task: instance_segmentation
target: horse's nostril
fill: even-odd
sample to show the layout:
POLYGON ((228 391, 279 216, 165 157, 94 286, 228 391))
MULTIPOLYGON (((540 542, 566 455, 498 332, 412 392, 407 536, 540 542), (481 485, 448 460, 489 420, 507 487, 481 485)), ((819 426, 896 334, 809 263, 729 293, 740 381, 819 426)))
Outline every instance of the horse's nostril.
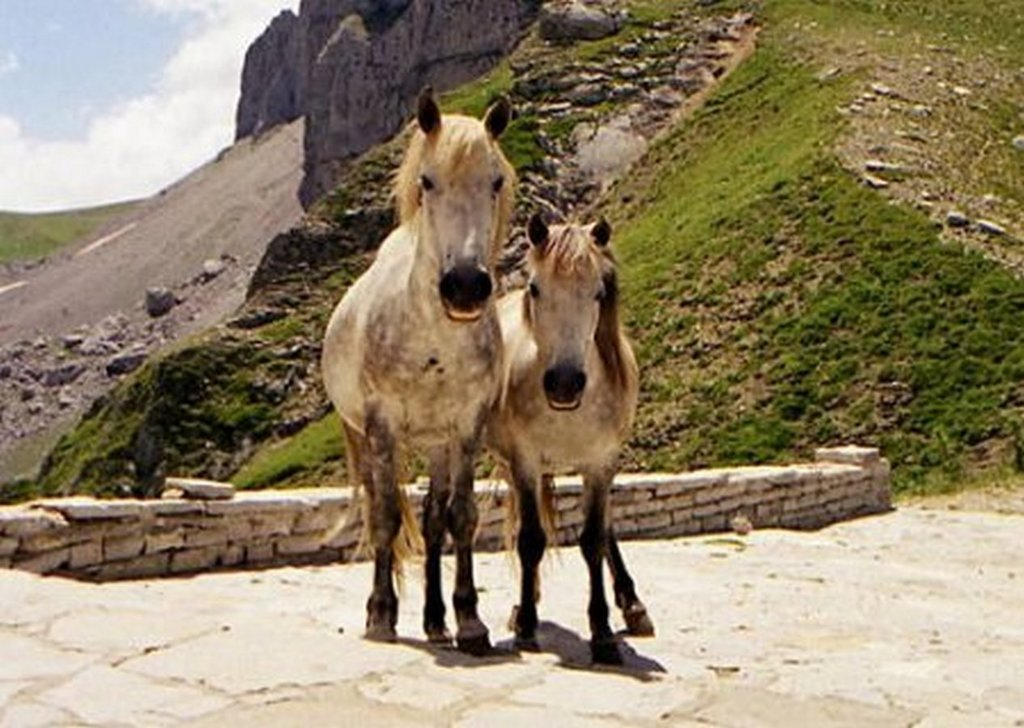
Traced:
POLYGON ((578 395, 585 389, 586 383, 586 376, 584 372, 578 371, 573 378, 572 385, 574 393, 578 395))
POLYGON ((459 285, 454 271, 450 271, 442 277, 439 286, 439 292, 443 299, 447 301, 453 301, 458 294, 459 285))
POLYGON ((543 384, 545 392, 549 394, 553 393, 556 387, 556 375, 554 369, 550 369, 545 372, 543 379, 543 384))
POLYGON ((477 271, 474 282, 473 288, 475 294, 474 299, 479 302, 484 301, 490 297, 493 290, 493 286, 490 275, 484 271, 477 271))

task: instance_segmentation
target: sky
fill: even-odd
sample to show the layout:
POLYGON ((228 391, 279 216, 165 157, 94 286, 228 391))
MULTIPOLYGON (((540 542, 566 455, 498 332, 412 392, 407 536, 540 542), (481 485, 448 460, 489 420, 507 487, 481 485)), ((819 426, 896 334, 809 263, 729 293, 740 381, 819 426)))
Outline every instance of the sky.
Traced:
POLYGON ((234 117, 245 50, 280 10, 297 7, 298 0, 0 0, 0 210, 43 211, 84 207, 152 195, 210 159, 234 140, 234 117))

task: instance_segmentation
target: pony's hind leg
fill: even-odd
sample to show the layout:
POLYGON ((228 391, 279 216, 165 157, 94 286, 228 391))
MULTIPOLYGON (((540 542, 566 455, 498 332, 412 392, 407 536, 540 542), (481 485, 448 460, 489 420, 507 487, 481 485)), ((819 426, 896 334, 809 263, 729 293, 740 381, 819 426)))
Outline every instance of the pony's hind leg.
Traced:
POLYGON ((514 608, 511 621, 516 637, 516 644, 520 649, 531 650, 539 649, 536 639, 538 618, 536 606, 539 594, 538 567, 542 559, 547 543, 547 536, 541 523, 538 500, 537 479, 530 476, 520 467, 513 463, 512 474, 518 508, 518 531, 516 543, 521 569, 521 593, 519 605, 514 608))
POLYGON ((637 595, 634 581, 628 571, 624 562, 613 527, 609 527, 607 536, 609 565, 613 580, 616 605, 621 611, 626 624, 628 633, 634 636, 653 636, 655 632, 654 626, 644 605, 637 595))
POLYGON ((430 455, 430 487, 423 503, 423 530, 426 548, 424 630, 431 643, 450 643, 452 639, 445 622, 446 609, 442 592, 441 558, 446 530, 446 514, 451 494, 451 472, 448 448, 443 446, 435 449, 430 455))
POLYGON ((479 617, 477 611, 478 597, 473 575, 472 547, 478 520, 478 514, 473 490, 474 484, 474 462, 477 450, 478 436, 464 442, 458 450, 454 470, 454 493, 448 509, 448 526, 455 545, 457 571, 453 602, 457 623, 456 643, 460 651, 482 656, 490 651, 489 632, 479 617))
POLYGON ((590 595, 588 614, 591 632, 591 651, 593 660, 598 663, 609 664, 622 664, 622 658, 609 623, 609 610, 605 594, 603 564, 608 545, 608 498, 611 482, 611 477, 584 476, 584 526, 580 538, 580 547, 588 567, 590 580, 590 595))
POLYGON ((374 580, 372 593, 367 603, 366 637, 373 640, 392 641, 396 638, 396 628, 398 612, 398 601, 393 582, 393 573, 396 567, 394 545, 401 527, 401 516, 396 469, 395 440, 386 422, 376 412, 368 411, 366 419, 366 452, 370 460, 364 465, 369 475, 369 538, 374 551, 374 580))

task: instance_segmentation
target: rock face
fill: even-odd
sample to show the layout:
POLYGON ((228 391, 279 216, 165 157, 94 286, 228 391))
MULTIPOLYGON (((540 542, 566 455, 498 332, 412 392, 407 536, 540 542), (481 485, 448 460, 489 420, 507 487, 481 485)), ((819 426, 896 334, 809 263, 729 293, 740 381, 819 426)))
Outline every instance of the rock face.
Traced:
POLYGON ((243 70, 241 96, 236 115, 236 139, 259 134, 280 124, 293 121, 305 113, 304 92, 298 60, 301 54, 299 19, 292 11, 284 11, 275 18, 267 29, 248 49, 243 70))
POLYGON ((299 197, 307 206, 333 187, 341 164, 394 134, 407 118, 417 93, 427 84, 442 92, 484 73, 509 52, 537 13, 540 0, 336 0, 302 0, 299 16, 283 12, 247 52, 236 134, 240 139, 305 114, 307 120, 305 135, 305 177, 299 197))

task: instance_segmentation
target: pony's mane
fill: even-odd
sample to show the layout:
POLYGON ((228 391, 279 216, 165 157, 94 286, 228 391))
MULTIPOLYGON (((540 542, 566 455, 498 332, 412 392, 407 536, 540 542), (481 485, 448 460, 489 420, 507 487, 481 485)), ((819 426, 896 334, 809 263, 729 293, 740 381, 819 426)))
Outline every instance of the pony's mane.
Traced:
MULTIPOLYGON (((623 392, 637 386, 638 376, 633 358, 627 353, 628 346, 619 316, 619 292, 616 260, 610 248, 596 246, 586 226, 568 225, 551 227, 548 243, 542 248, 533 248, 528 257, 528 266, 535 266, 547 263, 551 265, 557 277, 570 279, 598 271, 604 284, 604 294, 601 300, 598 325, 595 335, 595 342, 601 359, 613 384, 623 392)), ((524 303, 527 307, 526 318, 528 325, 532 325, 532 318, 529 314, 529 297, 524 297, 524 303)))
POLYGON ((425 155, 431 152, 437 172, 445 179, 457 178, 467 170, 483 162, 489 153, 493 155, 505 179, 497 204, 497 220, 493 230, 491 250, 496 261, 506 238, 513 208, 516 180, 515 170, 505 157, 499 144, 489 135, 482 121, 461 115, 444 115, 437 134, 428 138, 414 121, 411 125, 411 139, 401 165, 395 177, 393 189, 400 225, 413 224, 421 207, 421 191, 420 172, 425 155))

